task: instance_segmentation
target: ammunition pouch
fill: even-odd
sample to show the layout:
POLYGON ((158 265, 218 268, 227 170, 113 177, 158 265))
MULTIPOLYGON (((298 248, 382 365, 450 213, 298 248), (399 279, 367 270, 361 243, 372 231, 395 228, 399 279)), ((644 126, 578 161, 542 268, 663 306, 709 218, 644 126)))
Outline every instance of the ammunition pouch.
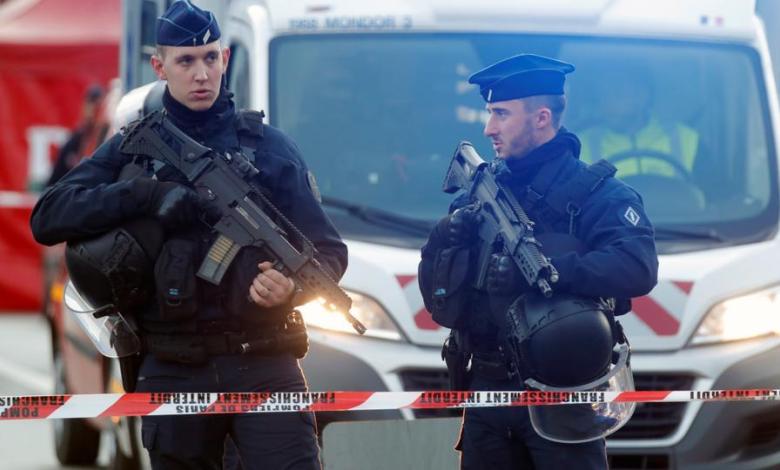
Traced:
POLYGON ((191 318, 196 314, 197 302, 195 268, 194 264, 197 252, 197 244, 193 241, 181 238, 171 238, 164 243, 160 256, 156 262, 154 271, 160 319, 167 321, 177 321, 191 318))
POLYGON ((432 313, 432 319, 438 324, 448 328, 455 328, 459 323, 459 319, 464 316, 468 309, 471 296, 471 289, 467 282, 470 268, 470 249, 461 247, 454 247, 440 250, 434 261, 433 278, 432 313))
POLYGON ((458 391, 467 390, 470 384, 470 378, 469 363, 472 357, 472 353, 467 334, 458 330, 451 330, 449 337, 445 340, 441 354, 448 370, 450 390, 454 390, 458 391))
POLYGON ((255 333, 233 332, 209 333, 194 335, 176 335, 148 334, 145 338, 148 351, 161 361, 192 365, 201 365, 206 363, 211 356, 248 354, 265 355, 292 354, 297 358, 303 358, 308 350, 308 337, 303 319, 298 311, 292 311, 284 323, 267 327, 261 332, 255 333))

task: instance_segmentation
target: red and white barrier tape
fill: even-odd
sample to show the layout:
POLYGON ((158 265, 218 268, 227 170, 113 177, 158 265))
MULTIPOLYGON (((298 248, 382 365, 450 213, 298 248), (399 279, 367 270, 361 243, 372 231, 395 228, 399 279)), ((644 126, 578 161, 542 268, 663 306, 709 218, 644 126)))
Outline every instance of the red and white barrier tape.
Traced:
POLYGON ((477 391, 372 392, 368 391, 245 393, 234 392, 222 393, 139 393, 27 396, 0 396, 0 420, 77 418, 213 414, 317 411, 394 410, 402 408, 426 409, 584 404, 627 402, 757 401, 780 400, 780 389, 745 389, 741 390, 595 392, 477 391))

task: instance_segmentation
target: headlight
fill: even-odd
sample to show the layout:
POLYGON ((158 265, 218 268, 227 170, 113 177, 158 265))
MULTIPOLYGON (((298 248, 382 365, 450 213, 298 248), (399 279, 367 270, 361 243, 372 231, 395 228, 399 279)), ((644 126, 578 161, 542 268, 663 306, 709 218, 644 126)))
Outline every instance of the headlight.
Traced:
MULTIPOLYGON (((402 341, 402 335, 386 311, 376 301, 369 297, 358 293, 347 291, 353 302, 350 313, 365 326, 367 330, 365 336, 374 337, 398 341, 402 341)), ((314 300, 298 308, 308 326, 333 331, 357 334, 353 327, 341 314, 329 310, 318 300, 314 300)))
POLYGON ((726 300, 712 307, 705 317, 691 341, 692 344, 700 344, 747 339, 770 334, 780 334, 780 285, 775 287, 726 300))

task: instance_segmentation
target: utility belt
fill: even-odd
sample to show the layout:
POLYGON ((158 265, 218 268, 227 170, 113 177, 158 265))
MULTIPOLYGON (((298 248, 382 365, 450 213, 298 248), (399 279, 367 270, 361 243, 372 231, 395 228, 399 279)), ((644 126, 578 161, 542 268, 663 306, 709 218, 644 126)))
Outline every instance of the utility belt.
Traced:
POLYGON ((471 371, 473 375, 496 381, 503 381, 515 379, 519 374, 514 365, 509 359, 503 351, 497 348, 495 351, 487 352, 473 352, 471 359, 471 371))
POLYGON ((502 348, 497 345, 481 343, 478 339, 475 343, 469 332, 453 329, 443 345, 442 356, 447 367, 449 378, 449 385, 451 390, 465 390, 469 388, 472 379, 476 376, 495 381, 501 381, 512 380, 520 375, 502 348))
POLYGON ((257 355, 276 355, 290 352, 298 358, 303 358, 308 350, 308 337, 303 319, 298 311, 294 310, 283 323, 264 327, 261 331, 251 332, 222 331, 218 332, 212 329, 198 334, 172 334, 144 333, 144 340, 147 351, 161 361, 193 365, 205 364, 211 356, 252 354, 257 355))

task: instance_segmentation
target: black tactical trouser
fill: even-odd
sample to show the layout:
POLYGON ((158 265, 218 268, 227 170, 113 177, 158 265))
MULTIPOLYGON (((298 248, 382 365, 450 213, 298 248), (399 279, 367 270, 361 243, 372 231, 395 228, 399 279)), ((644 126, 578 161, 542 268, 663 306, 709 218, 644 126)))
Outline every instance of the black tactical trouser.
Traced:
MULTIPOLYGON (((314 417, 312 412, 291 412, 224 415, 184 416, 148 416, 142 418, 142 437, 144 446, 149 452, 153 469, 221 469, 225 438, 229 435, 237 447, 243 470, 262 469, 272 470, 281 469, 321 469, 314 417)), ((240 355, 212 357, 204 366, 191 366, 160 361, 148 354, 141 367, 137 392, 203 392, 306 391, 305 380, 296 360, 291 354, 277 356, 240 355)))
MULTIPOLYGON (((481 470, 528 469, 547 470, 561 469, 604 470, 608 468, 606 457, 606 443, 604 439, 578 444, 564 444, 550 441, 539 436, 531 425, 527 407, 497 407, 493 408, 470 408, 465 410, 459 445, 461 452, 461 470, 481 470)), ((498 380, 475 374, 470 387, 471 390, 523 390, 520 380, 498 380)))

